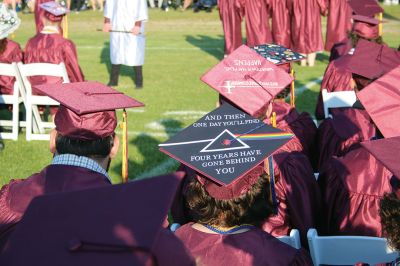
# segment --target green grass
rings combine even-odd
[[[177,164],[157,150],[157,144],[164,141],[178,130],[187,126],[199,118],[199,111],[206,112],[214,109],[217,96],[215,92],[200,81],[199,77],[223,57],[223,34],[217,11],[206,13],[199,13],[171,11],[167,13],[156,10],[150,10],[150,19],[146,26],[147,35],[146,58],[144,69],[144,90],[134,90],[132,68],[122,67],[119,90],[145,103],[144,112],[129,112],[129,140],[130,178],[145,177],[161,163],[165,166],[164,171],[173,171]],[[96,80],[104,83],[108,82],[109,60],[108,35],[95,30],[102,27],[103,16],[97,12],[88,11],[77,14],[73,13],[69,16],[70,26],[70,37],[77,46],[80,64],[87,80]],[[4,140],[5,148],[0,154],[0,185],[7,183],[10,178],[24,178],[39,171],[51,161],[51,155],[48,150],[48,143],[44,141],[26,142],[23,130],[17,142]],[[391,47],[398,47],[400,38],[400,7],[389,6],[386,10],[385,18],[388,22],[384,24],[385,40]],[[314,68],[302,68],[295,66],[297,79],[296,86],[300,87],[323,75],[327,62],[328,54],[318,54],[318,62]],[[319,88],[318,84],[297,97],[297,109],[313,113]],[[14,39],[23,46],[34,33],[33,15],[21,15],[23,22]],[[120,182],[121,154],[111,164],[110,174],[115,182]],[[170,113],[182,110],[194,112],[183,116]],[[144,131],[148,134],[136,134]],[[149,174],[158,174],[156,170]]]

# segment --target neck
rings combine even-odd
[[[108,172],[111,160],[109,156],[107,156],[104,158],[89,156],[84,156],[82,157],[86,157],[94,161],[99,164],[102,168]],[[61,155],[57,152],[52,155],[54,156]],[[80,155],[75,155],[78,156]]]

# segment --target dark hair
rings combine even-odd
[[[370,79],[360,75],[353,73],[352,76],[353,80],[354,79],[356,87],[355,89],[356,91],[360,91],[367,86],[376,80],[377,78]]]
[[[56,149],[59,154],[74,154],[80,156],[104,158],[110,153],[112,146],[113,148],[114,137],[110,136],[103,138],[95,140],[86,140],[74,139],[57,134],[56,141]]]
[[[380,202],[380,213],[381,221],[383,232],[387,235],[388,239],[390,245],[397,250],[400,250],[400,200],[394,192],[390,194],[386,194]]]
[[[7,38],[3,38],[5,39],[1,39],[0,42],[0,54],[2,54],[6,49],[8,41]]]
[[[278,94],[274,97],[277,99],[286,99],[286,97],[290,94],[291,90],[291,85],[288,86]]]
[[[251,224],[259,227],[273,212],[273,208],[269,196],[269,183],[264,173],[259,178],[257,182],[244,194],[237,198],[226,200],[221,200],[211,197],[197,179],[193,178],[189,183],[187,189],[186,201],[195,221],[216,226],[231,227],[246,224]]]
[[[379,44],[384,44],[384,42],[382,36],[378,36],[377,38],[371,39],[362,37],[353,32],[350,32],[349,35],[349,37],[352,41],[352,45],[354,48],[357,44],[359,39],[365,39],[365,40],[373,42]]]

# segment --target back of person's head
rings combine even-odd
[[[400,250],[400,200],[395,193],[391,193],[384,196],[380,202],[380,214],[382,227],[383,231],[386,235],[391,246],[397,250]]]
[[[57,152],[59,154],[74,154],[78,156],[83,156],[97,158],[104,158],[109,155],[114,144],[114,137],[113,135],[93,140],[87,140],[75,139],[63,136],[61,134],[57,134],[55,143]]]
[[[258,174],[258,179],[247,191],[236,197],[231,199],[218,199],[210,195],[203,184],[199,181],[197,177],[191,180],[187,188],[186,201],[193,217],[197,222],[216,226],[227,227],[231,227],[246,224],[258,226],[268,218],[273,212],[273,207],[270,198],[269,183],[267,179],[267,175],[264,173],[260,174],[254,172],[250,174]]]

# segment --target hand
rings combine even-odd
[[[136,25],[131,29],[131,33],[134,35],[139,35],[140,33],[141,27],[137,25]]]
[[[112,27],[111,28],[111,23],[108,22],[107,24],[107,22],[103,24],[103,28],[102,31],[104,32],[108,32],[106,33],[110,32]]]

